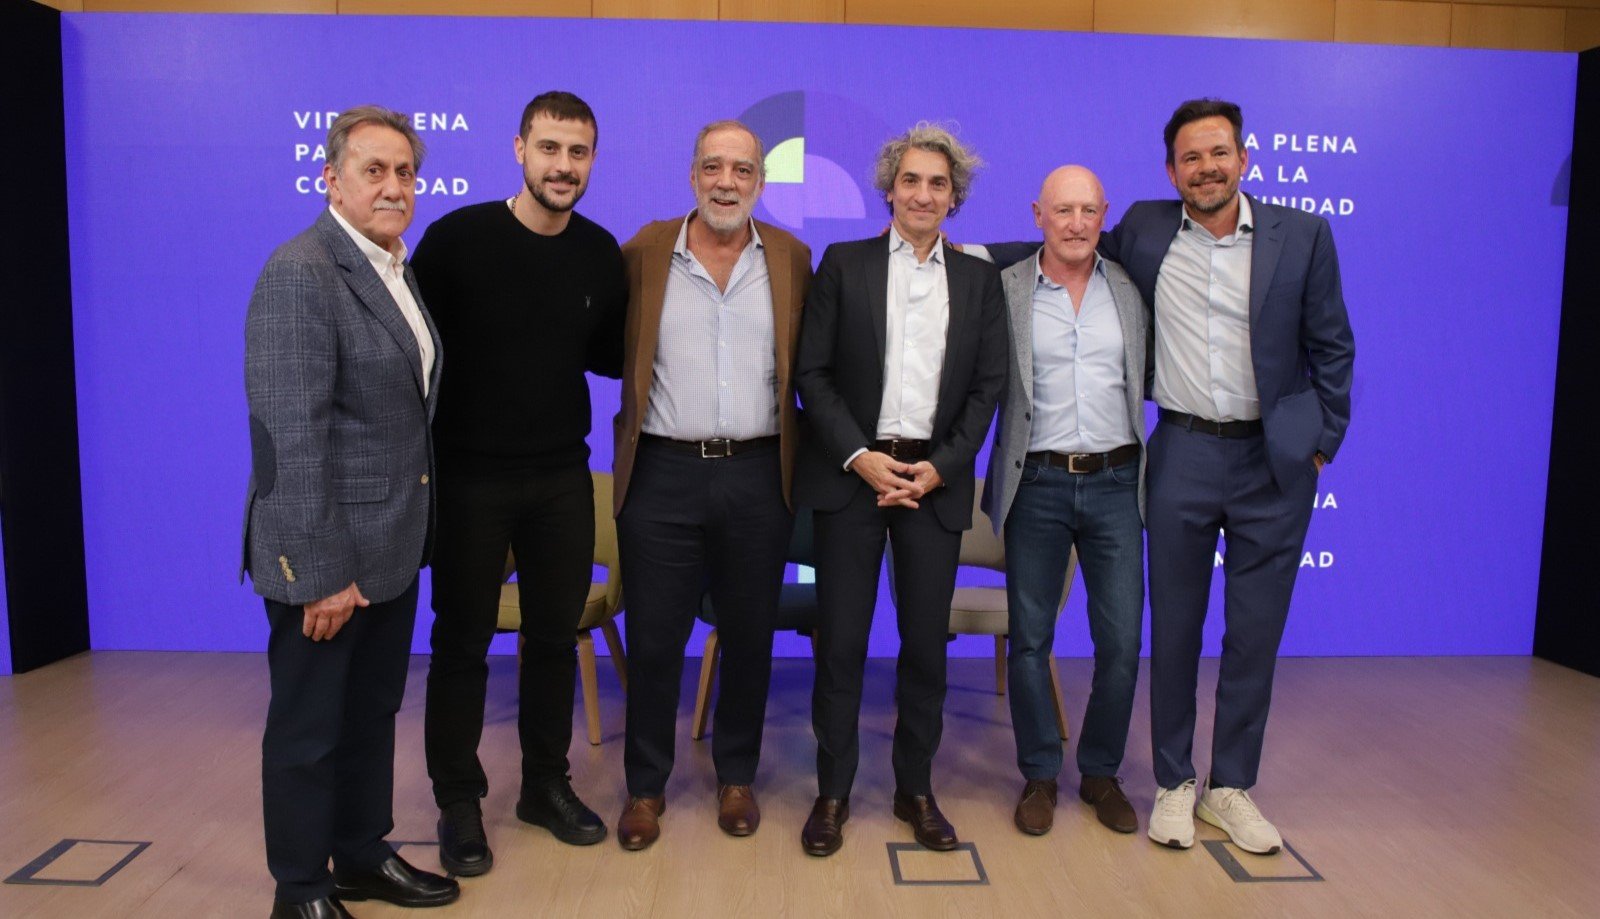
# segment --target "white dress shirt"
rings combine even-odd
[[[918,262],[914,247],[891,228],[889,232],[890,257],[888,275],[883,397],[875,437],[923,440],[931,438],[949,322],[949,294],[942,245],[936,243],[926,261]]]
[[[435,354],[432,339],[418,305],[404,278],[405,260],[408,250],[403,240],[397,239],[399,254],[392,253],[376,244],[358,231],[330,205],[329,211],[367,258],[391,295],[413,333],[418,345],[422,369],[423,396],[427,396]]]

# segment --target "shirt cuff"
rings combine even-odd
[[[858,449],[849,456],[843,465],[844,471],[850,471],[850,468],[855,458],[859,457],[863,453],[868,452],[868,448],[864,447]]]

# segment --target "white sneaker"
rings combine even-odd
[[[1265,819],[1246,791],[1242,789],[1221,787],[1213,788],[1207,787],[1197,806],[1197,815],[1206,822],[1223,830],[1239,848],[1251,853],[1268,855],[1278,853],[1282,846],[1282,838],[1272,823]]]
[[[1156,843],[1173,848],[1184,849],[1192,847],[1194,840],[1194,816],[1196,796],[1196,783],[1193,778],[1172,789],[1158,788],[1152,813],[1148,826],[1147,835]]]

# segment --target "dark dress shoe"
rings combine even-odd
[[[338,899],[331,897],[325,897],[301,903],[286,903],[275,900],[270,919],[354,919],[350,913],[345,909]]]
[[[1030,835],[1043,835],[1051,829],[1058,798],[1058,783],[1055,779],[1027,780],[1016,807],[1014,821],[1019,830]]]
[[[950,851],[956,849],[959,844],[954,828],[942,814],[932,795],[905,795],[897,791],[893,800],[893,812],[895,817],[911,824],[915,840],[925,848],[936,851]]]
[[[1121,779],[1115,776],[1083,776],[1080,786],[1080,799],[1094,808],[1097,818],[1104,826],[1121,833],[1134,833],[1138,827],[1137,817],[1131,804],[1121,788]]]
[[[660,816],[665,810],[665,796],[652,797],[630,797],[619,820],[617,833],[620,845],[624,850],[635,851],[647,848],[660,837]]]
[[[493,865],[493,854],[487,842],[479,802],[476,798],[452,803],[443,809],[437,825],[440,863],[448,872],[461,877],[479,876],[489,871]]]
[[[429,907],[445,905],[456,901],[461,893],[457,881],[411,866],[396,853],[374,869],[364,872],[341,871],[336,868],[334,873],[335,895],[338,899],[350,901],[378,900],[405,907]]]
[[[801,838],[803,850],[809,855],[823,857],[831,855],[839,850],[843,841],[842,827],[849,820],[849,808],[848,799],[833,798],[818,796],[803,828]]]
[[[750,785],[719,785],[718,792],[719,809],[718,816],[718,825],[728,835],[738,837],[751,836],[760,824],[760,811]]]
[[[600,817],[583,803],[575,793],[568,776],[559,776],[530,789],[525,789],[516,806],[516,815],[521,821],[547,829],[559,840],[570,845],[591,845],[602,841],[607,836],[607,829]]]

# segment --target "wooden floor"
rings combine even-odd
[[[1218,843],[1222,834],[1201,823],[1196,848],[1181,852],[1156,847],[1142,833],[1152,798],[1144,674],[1123,775],[1142,820],[1140,834],[1124,837],[1101,828],[1079,802],[1070,754],[1055,831],[1043,838],[1023,837],[1009,822],[1018,782],[1006,700],[994,694],[991,662],[953,661],[943,749],[936,763],[935,787],[945,811],[977,854],[985,884],[971,853],[898,852],[899,880],[969,883],[898,884],[890,850],[912,838],[889,814],[892,661],[871,662],[862,759],[844,850],[828,860],[803,856],[797,835],[814,793],[809,660],[778,662],[758,791],[765,820],[753,839],[728,839],[715,828],[709,743],[687,739],[696,660],[686,667],[679,751],[660,843],[645,853],[623,853],[612,838],[595,847],[569,848],[512,816],[517,783],[513,660],[495,658],[483,751],[493,786],[484,806],[497,866],[488,876],[464,881],[461,901],[426,916],[756,916],[1594,916],[1600,895],[1600,681],[1532,658],[1292,659],[1281,662],[1262,780],[1254,796],[1299,856],[1255,857]],[[65,839],[150,843],[100,886],[0,884],[0,917],[266,916],[273,895],[260,840],[259,741],[266,700],[266,664],[261,655],[98,653],[0,681],[0,876],[15,876]],[[421,752],[423,658],[416,658],[399,728],[395,840],[409,859],[435,869],[434,818]],[[580,794],[612,825],[623,800],[620,690],[611,671],[601,671],[604,744],[586,745],[579,712],[572,770]],[[33,872],[38,881],[99,877],[134,847],[80,842]],[[1062,677],[1076,724],[1090,675],[1088,661],[1063,660]],[[1201,723],[1208,726],[1214,661],[1202,671]],[[416,915],[384,905],[355,904],[359,917]],[[1207,728],[1195,749],[1208,750]]]

